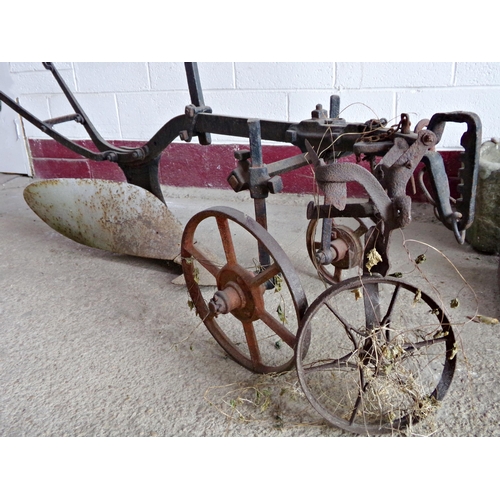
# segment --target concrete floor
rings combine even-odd
[[[189,307],[186,287],[170,283],[180,274],[180,266],[165,262],[115,254],[80,245],[52,230],[31,211],[21,195],[30,178],[0,174],[0,314],[2,326],[0,341],[0,436],[343,436],[348,434],[326,424],[302,395],[295,371],[276,377],[255,375],[229,359]],[[499,318],[497,257],[477,254],[469,245],[458,246],[451,232],[434,219],[428,206],[413,206],[414,220],[403,234],[397,230],[391,248],[392,271],[410,272],[412,264],[402,245],[403,238],[427,243],[406,243],[413,257],[425,252],[427,259],[421,268],[446,303],[458,296],[460,306],[451,310],[460,338],[459,362],[451,388],[433,421],[421,424],[413,433],[440,436],[500,436],[500,365],[495,358],[500,352],[500,327],[469,321],[476,313]],[[305,244],[305,207],[312,197],[279,195],[269,198],[269,230],[287,254],[298,273],[309,303],[325,289],[307,256]],[[216,205],[228,205],[252,215],[251,201],[232,192],[188,190],[165,188],[168,206],[184,225],[198,211]],[[268,404],[257,411],[242,406],[236,413],[229,403],[234,394],[243,400],[258,387],[268,396]]]

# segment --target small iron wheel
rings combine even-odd
[[[291,369],[294,364],[294,352],[296,345],[296,332],[307,307],[307,301],[298,276],[287,256],[271,235],[253,219],[239,211],[228,207],[214,207],[196,214],[185,227],[181,245],[182,266],[186,284],[196,312],[215,339],[231,358],[246,368],[257,373],[279,372]],[[217,287],[202,287],[197,283],[198,266],[202,266],[216,279]],[[259,250],[265,250],[270,257],[269,264],[263,268],[259,262]],[[203,240],[208,250],[202,250]]]
[[[296,351],[296,362],[299,381],[307,398],[314,408],[331,424],[349,432],[362,435],[376,435],[397,433],[435,411],[450,386],[456,363],[456,342],[450,322],[441,308],[433,299],[415,287],[399,279],[369,276],[351,278],[326,290],[313,303],[307,311],[298,333],[299,338]]]
[[[346,226],[333,224],[332,229],[332,244],[336,239],[342,242],[343,246],[348,248],[347,254],[343,257],[329,264],[325,265],[318,263],[316,256],[317,252],[321,249],[321,219],[311,219],[308,225],[306,233],[306,242],[308,254],[311,261],[317,270],[319,276],[330,284],[336,284],[341,281],[342,271],[360,265],[363,257],[363,246],[361,238],[367,231],[367,228],[361,220],[356,218],[359,225],[356,229],[352,229]]]

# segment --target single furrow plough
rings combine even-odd
[[[140,256],[173,260],[179,253],[191,305],[222,348],[239,364],[256,373],[282,372],[296,367],[300,384],[309,402],[329,423],[359,435],[393,433],[425,417],[446,395],[456,367],[456,341],[450,320],[438,302],[408,282],[389,276],[388,247],[392,230],[405,227],[411,221],[411,199],[406,193],[407,183],[415,178],[435,208],[436,217],[463,243],[465,231],[473,221],[479,150],[481,143],[481,121],[474,112],[438,113],[411,128],[408,114],[402,114],[399,123],[390,127],[384,119],[373,119],[363,123],[349,123],[339,117],[339,96],[331,96],[329,111],[318,105],[310,118],[297,123],[216,115],[205,105],[196,63],[184,63],[191,100],[184,113],[166,122],[148,142],[137,148],[115,147],[100,136],[52,63],[43,63],[51,71],[74,110],[74,114],[41,121],[2,92],[0,100],[53,139],[90,160],[116,162],[129,183],[116,183],[100,180],[55,179],[35,182],[26,188],[25,200],[50,226],[78,242],[103,249]],[[229,207],[212,207],[194,215],[183,229],[166,207],[158,176],[161,153],[178,137],[188,142],[195,136],[202,145],[210,145],[212,134],[249,138],[249,148],[235,151],[236,166],[227,179],[234,192],[249,191],[255,206],[254,218]],[[308,203],[306,245],[309,258],[328,287],[309,306],[298,275],[283,249],[267,231],[266,198],[283,190],[281,174],[304,167],[314,171],[315,180],[324,197],[323,203]],[[435,149],[448,122],[464,123],[467,129],[461,138],[462,152],[458,200],[452,200],[442,156]],[[263,163],[262,140],[296,145],[302,153],[270,164]],[[89,150],[55,131],[55,125],[71,120],[83,125],[97,151]],[[347,183],[359,183],[369,197],[361,202],[347,198]],[[217,290],[200,284],[200,270],[212,278]],[[348,155],[369,163],[370,169],[344,159]],[[341,273],[357,269],[357,276],[345,278]],[[339,224],[339,218],[351,218],[353,225]],[[424,166],[417,176],[416,169],[423,162]]]

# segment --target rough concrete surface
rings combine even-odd
[[[31,178],[0,175],[0,436],[347,436],[351,435],[326,424],[303,396],[294,370],[281,376],[255,375],[228,358],[188,305],[187,288],[170,283],[181,273],[177,264],[121,255],[87,247],[61,236],[39,219],[26,205],[22,193]],[[411,429],[410,435],[455,436],[500,436],[500,365],[496,357],[500,352],[500,326],[473,322],[468,319],[477,313],[490,317],[500,317],[497,276],[498,257],[476,253],[469,245],[458,246],[452,233],[435,220],[428,206],[413,206],[414,220],[404,232],[405,239],[422,241],[431,246],[407,242],[413,257],[425,252],[427,259],[420,267],[446,303],[458,297],[460,306],[449,310],[460,337],[458,366],[450,390],[436,414]],[[277,195],[269,198],[269,231],[285,250],[298,273],[310,304],[325,289],[308,258],[305,243],[305,208],[312,197]],[[214,205],[228,205],[252,215],[251,200],[237,194],[217,191],[199,191],[164,188],[169,208],[184,225],[196,212]],[[414,267],[402,245],[403,234],[396,230],[391,247],[392,270],[410,273],[404,278],[411,282]],[[257,392],[266,397],[266,404],[254,405]],[[237,400],[242,404],[236,407],[230,402]]]

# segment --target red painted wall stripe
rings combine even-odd
[[[173,143],[163,153],[160,163],[160,183],[176,187],[190,187],[231,189],[227,182],[227,178],[236,165],[234,151],[245,147],[241,145],[231,145],[213,144],[208,147],[193,143]],[[65,177],[76,178],[91,178],[121,181],[126,181],[122,171],[116,164],[107,161],[99,162],[88,160],[52,140],[29,139],[35,177],[41,179]],[[285,193],[300,193],[307,194],[316,192],[312,168],[307,166],[282,175]],[[293,146],[263,145],[263,161],[267,164],[299,154],[300,150]],[[451,193],[453,197],[457,196],[456,187],[458,183],[457,171],[460,167],[459,151],[441,152],[450,181]],[[364,197],[365,193],[363,187],[351,182],[348,186],[348,196],[353,197]],[[140,147],[143,143],[130,141],[109,141],[119,147]],[[408,186],[408,192],[415,201],[426,201],[419,189],[415,195]],[[90,141],[74,141],[90,150],[96,150]],[[342,161],[355,161],[354,156],[343,158]],[[368,168],[368,163],[360,163]]]

